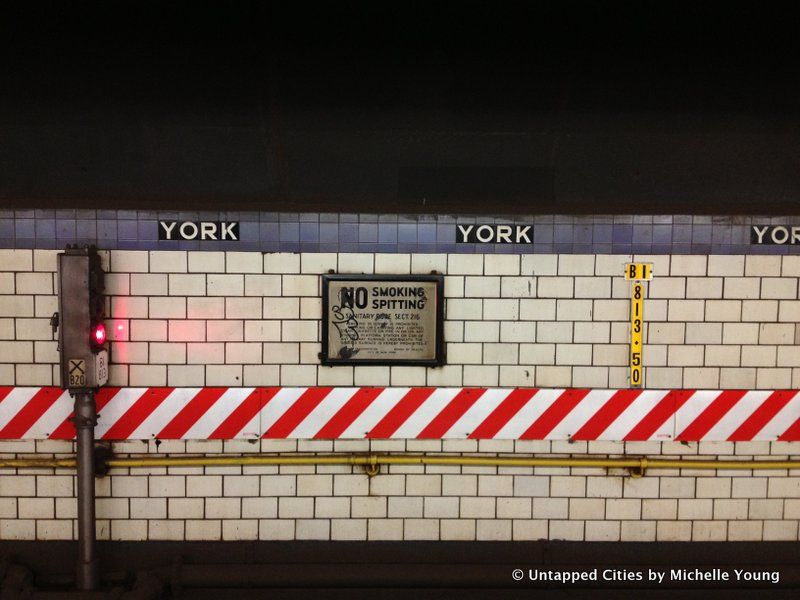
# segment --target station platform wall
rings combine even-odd
[[[461,387],[627,389],[630,285],[623,279],[623,264],[632,260],[653,263],[654,279],[645,284],[644,385],[647,390],[800,390],[800,256],[741,254],[535,254],[102,250],[107,275],[108,321],[112,361],[109,385],[121,387]],[[800,472],[790,471],[692,471],[689,461],[698,457],[746,459],[800,457],[800,442],[758,439],[757,441],[679,441],[467,439],[145,439],[114,442],[114,450],[120,455],[275,452],[445,452],[457,455],[620,456],[681,457],[687,468],[649,470],[644,478],[632,478],[624,471],[571,468],[435,466],[392,466],[371,478],[358,468],[341,466],[187,467],[117,470],[97,481],[99,537],[106,539],[135,540],[347,539],[456,540],[797,540],[800,517]],[[328,273],[444,273],[447,365],[438,367],[320,366],[321,274]],[[0,387],[59,386],[58,353],[48,319],[56,309],[56,249],[0,249]],[[0,539],[72,539],[75,534],[74,480],[70,470],[0,471]],[[0,441],[1,456],[56,456],[74,452],[73,441],[24,438]]]

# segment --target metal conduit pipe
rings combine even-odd
[[[95,483],[94,479],[96,470],[94,451],[94,429],[97,423],[96,404],[92,393],[75,393],[74,423],[77,433],[77,445],[76,466],[77,473],[78,543],[77,586],[79,590],[88,591],[97,589],[99,582],[98,564],[95,549],[96,534],[95,501]]]
[[[346,465],[363,466],[369,475],[377,475],[381,465],[442,465],[465,466],[532,467],[620,468],[629,469],[633,475],[643,475],[647,469],[759,470],[777,470],[800,469],[800,460],[760,460],[756,461],[671,459],[662,459],[642,457],[612,458],[520,457],[485,457],[473,456],[348,454],[332,455],[294,455],[193,456],[125,457],[108,458],[105,462],[106,468],[131,468],[205,466],[260,466],[299,465]],[[0,468],[76,468],[76,458],[32,458],[0,459]]]

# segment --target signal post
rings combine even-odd
[[[97,388],[105,384],[108,378],[108,352],[105,346],[106,336],[104,321],[105,313],[104,276],[99,255],[94,247],[88,248],[67,247],[64,253],[58,255],[59,295],[59,345],[62,388],[67,389],[74,398],[74,424],[76,429],[77,447],[78,556],[77,575],[77,587],[81,590],[97,590],[99,580],[95,548],[95,499],[94,430],[97,420],[94,394]]]

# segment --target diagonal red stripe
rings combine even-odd
[[[728,438],[728,441],[751,441],[766,425],[798,392],[795,390],[779,390],[773,392]]]
[[[380,394],[385,388],[366,387],[359,389],[315,435],[314,439],[333,439],[339,437],[355,420]]]
[[[197,393],[164,427],[156,436],[159,439],[180,439],[211,407],[227,390],[227,388],[219,387],[208,387],[200,389]]]
[[[601,408],[592,416],[589,419],[571,438],[575,440],[596,440],[631,404],[641,393],[642,389],[622,389],[615,392]]]
[[[313,387],[306,390],[288,409],[262,436],[264,438],[286,438],[333,389],[329,387]]]
[[[13,391],[14,387],[12,386],[0,386],[0,403]]]
[[[800,419],[798,419],[780,436],[778,437],[778,441],[800,441]]]
[[[274,387],[269,388],[256,388],[209,436],[209,439],[234,439],[243,429],[280,390],[282,388]]]
[[[411,388],[397,403],[372,429],[368,434],[366,438],[385,439],[390,438],[395,431],[405,422],[434,391],[433,388]]]
[[[74,415],[74,411],[49,435],[49,439],[62,439],[67,440],[76,438],[76,432],[73,421]],[[96,411],[98,415],[105,406],[121,388],[119,387],[102,387],[95,394]]]
[[[465,388],[459,391],[417,436],[417,439],[437,439],[442,438],[445,434],[456,422],[485,392],[487,388]]]
[[[535,388],[518,388],[511,391],[487,417],[468,437],[471,439],[491,439],[504,427],[539,390]]]
[[[650,440],[653,434],[694,394],[694,390],[670,390],[641,420],[623,438],[624,441],[645,441]]]
[[[581,400],[591,391],[587,389],[566,389],[559,397],[520,437],[520,439],[544,439],[561,420],[574,409]]]
[[[102,437],[102,439],[127,439],[142,423],[172,392],[175,389],[171,387],[158,387],[156,388],[148,388],[142,395],[109,429]]]
[[[8,423],[0,431],[0,439],[17,439],[22,438],[27,431],[34,425],[62,394],[61,388],[53,387],[41,387],[34,395]]]
[[[745,390],[724,390],[679,434],[674,438],[678,441],[699,441],[742,397],[746,393]]]

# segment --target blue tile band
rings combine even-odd
[[[243,211],[210,212],[60,209],[56,210],[0,210],[0,248],[60,249],[69,244],[94,244],[104,249],[157,250],[230,250],[276,252],[494,253],[657,254],[800,254],[800,241],[790,234],[786,243],[755,244],[751,239],[752,226],[800,227],[800,216],[781,217],[682,215],[530,215],[508,216],[287,213]],[[164,221],[223,222],[238,221],[240,240],[159,240],[159,223]],[[485,224],[531,225],[532,243],[458,243],[456,225],[480,225]]]

